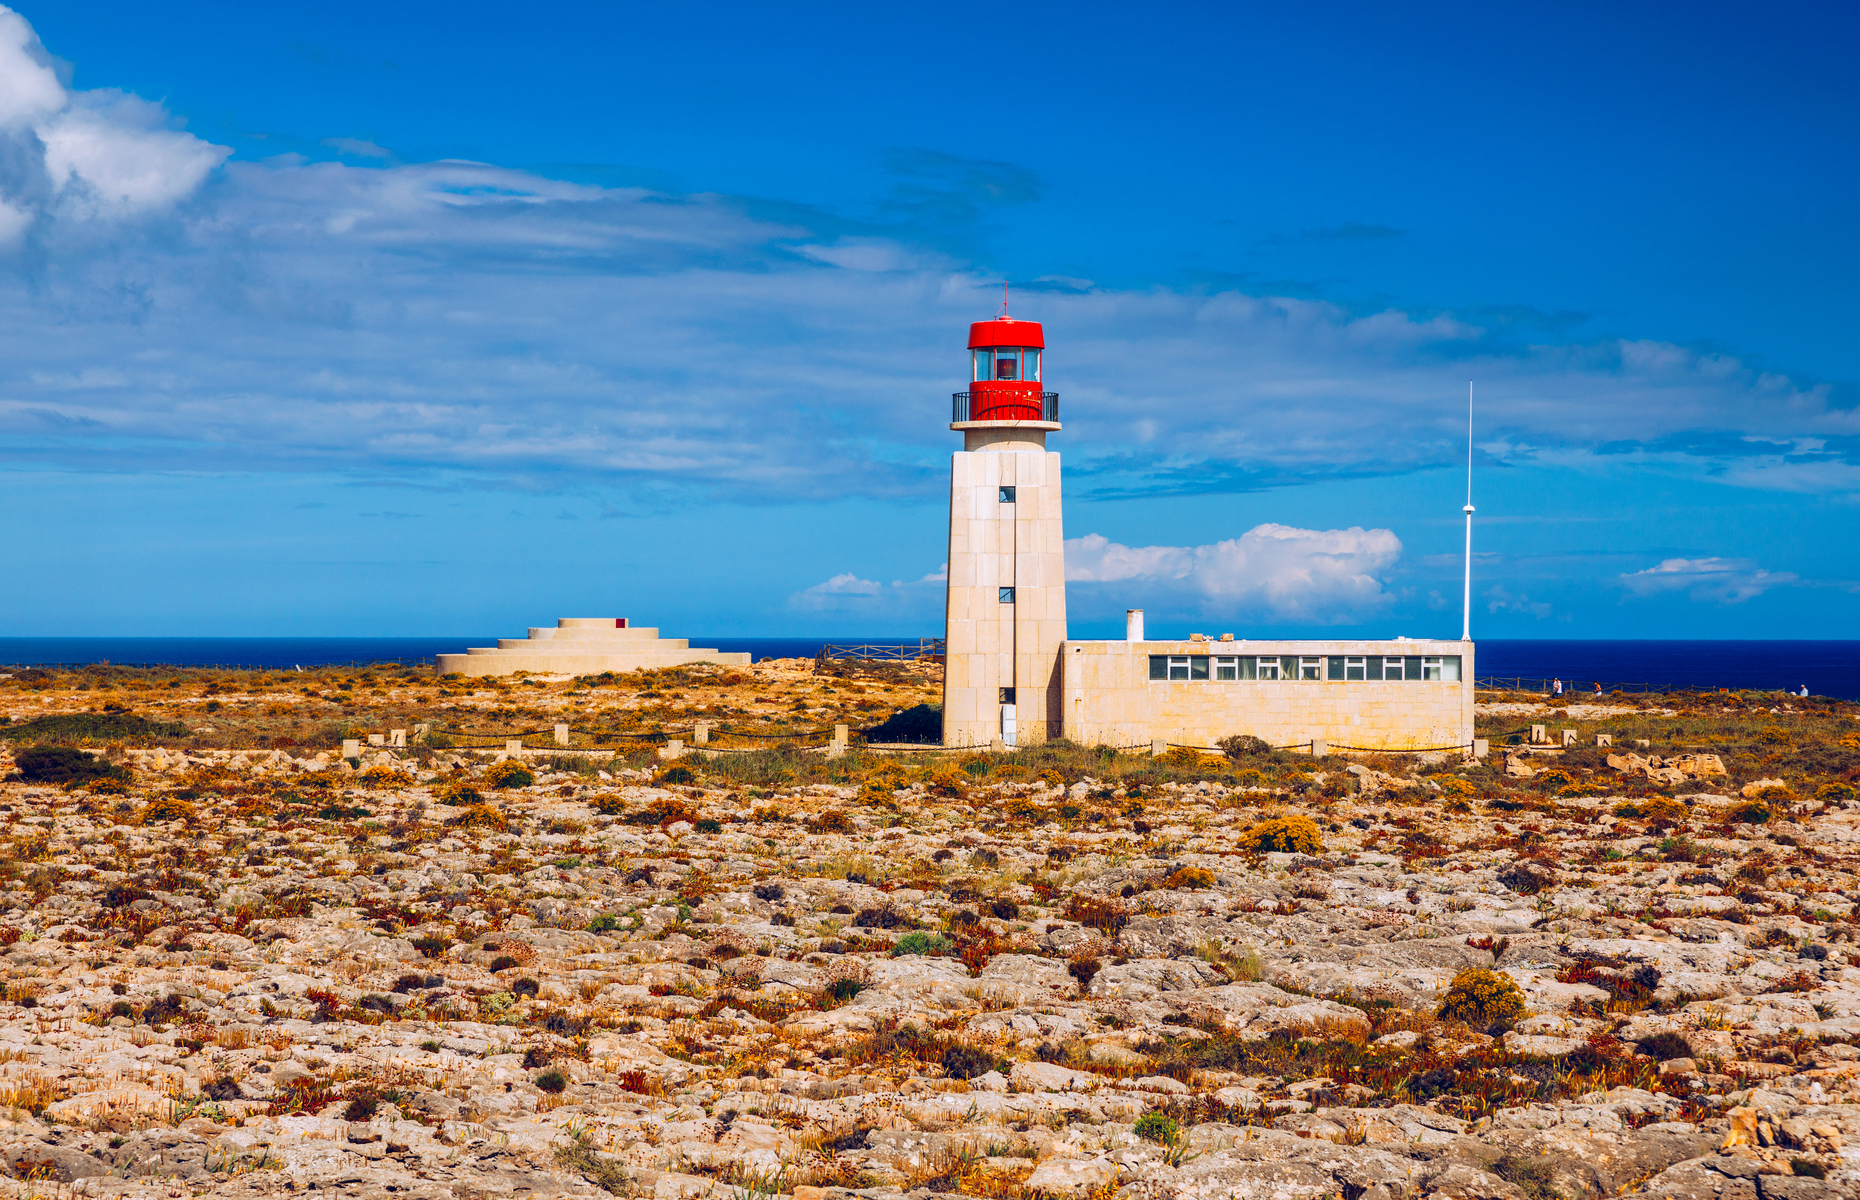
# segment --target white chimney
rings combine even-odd
[[[1126,640],[1132,642],[1144,642],[1144,609],[1129,609],[1126,613]]]

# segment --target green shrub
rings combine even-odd
[[[35,746],[19,750],[16,754],[17,774],[26,782],[62,784],[68,785],[101,778],[112,778],[127,782],[131,776],[127,768],[107,762],[76,748],[61,746]]]
[[[1856,790],[1852,785],[1838,780],[1821,785],[1815,792],[1815,798],[1824,802],[1843,803],[1851,801],[1855,798]]]
[[[588,927],[588,932],[599,933],[620,929],[622,925],[620,918],[611,914],[603,914],[593,918]]]
[[[1559,1200],[1561,1193],[1552,1185],[1552,1171],[1545,1161],[1504,1154],[1489,1167],[1489,1173],[1515,1185],[1527,1200]]]
[[[136,824],[144,825],[174,821],[191,822],[198,816],[193,805],[182,796],[170,794],[158,796],[150,800],[135,816]]]
[[[1648,799],[1641,804],[1639,815],[1650,821],[1676,824],[1684,821],[1689,815],[1689,811],[1685,805],[1672,797],[1660,796]]]
[[[524,764],[514,759],[506,759],[490,765],[485,774],[485,781],[489,786],[501,789],[520,788],[529,786],[535,782],[535,774]]]
[[[552,1068],[541,1073],[534,1078],[535,1085],[542,1091],[553,1094],[558,1094],[564,1091],[568,1085],[568,1077],[558,1069]]]
[[[943,955],[950,952],[951,946],[941,935],[919,931],[915,931],[902,936],[893,947],[893,957],[910,955],[925,956]]]
[[[459,780],[450,780],[439,785],[434,791],[435,798],[441,803],[452,806],[464,806],[480,803],[482,798],[478,790]]]
[[[1241,834],[1237,844],[1241,849],[1257,853],[1276,852],[1289,852],[1315,855],[1323,853],[1323,845],[1319,829],[1311,819],[1299,815],[1264,821]]]
[[[1452,981],[1438,1011],[1441,1018],[1462,1021],[1477,1028],[1500,1020],[1514,1020],[1524,1013],[1524,999],[1522,991],[1511,977],[1503,972],[1480,968],[1469,968],[1458,973]]]
[[[895,713],[878,725],[860,731],[867,743],[936,743],[942,739],[942,713],[939,705],[922,704]]]
[[[80,713],[47,715],[7,726],[6,739],[15,742],[33,741],[56,742],[117,740],[139,738],[175,738],[188,736],[189,730],[180,722],[155,721],[132,713]]]
[[[1732,806],[1726,815],[1728,821],[1747,824],[1764,824],[1772,819],[1773,814],[1770,808],[1760,800],[1750,799]]]
[[[995,1069],[998,1058],[991,1052],[959,1044],[950,1047],[943,1055],[942,1066],[948,1076],[955,1079],[970,1080]]]
[[[1218,740],[1214,745],[1231,759],[1270,754],[1272,750],[1270,743],[1254,735],[1232,735]]]
[[[509,827],[508,817],[487,803],[479,802],[464,806],[458,815],[448,820],[446,825],[467,828],[480,828],[501,831]]]
[[[455,943],[455,939],[441,935],[427,935],[413,939],[412,945],[424,956],[430,959],[441,957]]]
[[[1146,1113],[1136,1121],[1132,1131],[1139,1137],[1158,1144],[1171,1145],[1181,1136],[1181,1125],[1174,1119],[1160,1112],[1152,1111]]]
[[[1661,1062],[1683,1058],[1690,1058],[1694,1056],[1693,1046],[1680,1034],[1668,1031],[1658,1033],[1639,1042],[1638,1047],[1641,1052],[1648,1055]]]

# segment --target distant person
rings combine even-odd
[[[1593,686],[1594,690],[1593,694],[1596,699],[1601,699],[1604,693],[1599,681],[1594,681]]]
[[[1809,691],[1806,684],[1802,684],[1797,695],[1804,698],[1809,697]]]
[[[1564,693],[1563,683],[1560,678],[1555,678],[1552,683],[1552,696],[1560,699]]]

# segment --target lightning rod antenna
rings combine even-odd
[[[1463,509],[1465,517],[1465,551],[1463,597],[1463,618],[1462,641],[1470,641],[1470,613],[1472,550],[1472,520],[1475,509],[1472,503],[1473,433],[1473,383],[1469,380],[1468,391],[1467,485],[1466,502]]]

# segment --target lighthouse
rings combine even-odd
[[[963,433],[964,447],[952,455],[947,590],[943,741],[946,746],[1025,745],[1061,736],[1061,651],[1066,639],[1060,456],[1046,449],[1046,436],[1059,430],[1057,394],[1043,390],[1044,333],[1041,324],[1003,316],[971,324],[968,339],[970,387],[953,395],[950,429]]]

